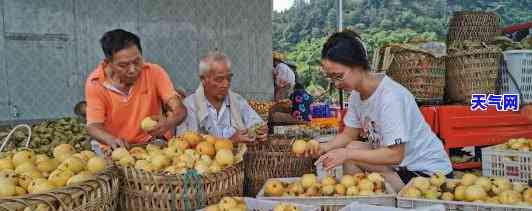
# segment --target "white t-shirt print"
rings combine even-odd
[[[453,170],[448,156],[445,152],[441,142],[425,121],[416,103],[413,95],[403,86],[384,75],[383,78],[376,90],[367,100],[362,101],[358,92],[352,91],[347,114],[344,120],[345,124],[349,127],[361,129],[361,136],[366,137],[373,148],[386,147],[399,144],[405,144],[405,156],[399,166],[404,167],[411,171],[420,171],[428,174],[432,174],[438,171],[448,174]]]

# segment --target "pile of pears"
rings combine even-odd
[[[383,194],[385,193],[385,184],[384,179],[379,173],[371,173],[367,174],[363,173],[359,173],[352,175],[344,174],[338,182],[333,176],[325,176],[320,182],[315,174],[305,174],[296,181],[292,183],[288,183],[275,179],[271,179],[266,182],[264,189],[264,195],[268,197],[304,197],[327,196],[369,196]]]
[[[66,186],[81,183],[95,178],[97,174],[107,168],[107,162],[104,158],[96,156],[94,152],[90,151],[82,151],[78,153],[71,144],[61,144],[53,149],[53,157],[50,157],[45,154],[38,154],[30,149],[21,149],[0,154],[0,198],[5,197],[22,196],[26,194],[42,193]]]
[[[434,200],[459,201],[492,204],[516,205],[523,206],[532,206],[532,187],[519,183],[513,183],[504,177],[495,177],[491,178],[485,177],[480,177],[473,174],[467,173],[459,180],[446,180],[444,174],[438,173],[429,178],[423,177],[417,177],[412,180],[411,184],[403,189],[400,193],[401,196],[408,198],[421,198]]]
[[[318,141],[313,139],[308,141],[307,141],[303,139],[297,139],[299,140],[295,140],[292,145],[292,152],[299,156],[303,154],[306,150],[313,149],[319,149],[320,145]]]
[[[529,152],[532,148],[532,139],[522,138],[512,138],[514,139],[509,139],[506,143],[498,145],[497,144],[497,149],[506,150],[515,150],[525,152]]]
[[[189,131],[184,133],[182,136],[173,138],[169,141],[167,146],[163,147],[149,143],[145,148],[139,147],[134,147],[129,150],[125,148],[118,148],[114,150],[111,155],[112,160],[120,166],[127,167],[131,167],[148,172],[175,175],[184,174],[191,169],[195,169],[199,174],[214,173],[219,172],[226,167],[231,166],[243,160],[243,155],[245,151],[240,151],[235,154],[233,143],[227,139],[221,139],[208,135],[202,135],[198,133]]]
[[[204,210],[209,211],[244,211],[248,210],[248,207],[243,197],[223,197],[218,204],[210,205]],[[301,209],[290,203],[282,202],[280,203],[279,203],[273,207],[273,211],[301,211]]]

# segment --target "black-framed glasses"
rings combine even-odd
[[[322,68],[324,67],[320,67],[320,71],[322,76],[328,80],[330,82],[336,82],[343,81],[345,78],[345,73],[328,73]]]

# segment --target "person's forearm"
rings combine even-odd
[[[90,136],[100,142],[102,142],[106,144],[108,144],[116,139],[117,138],[107,132],[104,128],[103,125],[95,124],[89,124],[87,128],[88,131],[87,131]]]
[[[176,127],[182,123],[186,118],[187,112],[186,108],[178,97],[173,97],[167,102],[168,106],[170,109],[170,114],[167,118],[167,119],[173,127]]]
[[[402,152],[395,151],[389,148],[381,148],[372,150],[354,149],[347,149],[347,154],[348,160],[352,160],[356,162],[375,165],[398,165],[403,159]]]
[[[349,135],[345,133],[342,133],[338,135],[333,139],[325,144],[324,143],[326,151],[330,151],[331,150],[345,147],[348,143],[354,139],[349,136]]]

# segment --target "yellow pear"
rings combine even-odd
[[[218,205],[219,206],[221,210],[229,210],[237,206],[237,202],[231,197],[223,197],[220,201]]]
[[[284,192],[284,188],[282,183],[278,180],[272,179],[266,182],[264,190],[264,194],[267,196],[272,196],[277,197],[282,196]]]
[[[205,141],[198,143],[195,150],[199,152],[199,153],[203,155],[207,155],[211,157],[214,157],[216,154],[215,146],[214,145],[209,143]]]
[[[0,171],[7,169],[9,169],[14,170],[14,166],[12,162],[12,160],[5,158],[1,159],[0,160]]]
[[[91,158],[90,158],[87,164],[87,170],[90,172],[94,174],[98,173],[106,169],[107,163],[105,159],[101,157],[96,156]]]
[[[473,186],[468,186],[465,191],[465,195],[466,201],[471,201],[484,200],[487,196],[487,194],[485,190],[482,186],[478,185],[471,185]]]
[[[42,193],[50,191],[56,188],[51,182],[41,182],[36,184],[32,187],[32,191],[29,193]]]
[[[198,174],[202,175],[209,172],[209,166],[201,163],[197,163],[195,166],[195,170],[196,170]]]
[[[157,152],[157,153],[160,152],[161,152],[161,147],[158,145],[152,144],[148,144],[146,147],[146,149],[148,153],[149,154],[151,155]]]
[[[343,175],[340,181],[340,185],[341,184],[348,188],[356,185],[356,181],[353,176],[349,175],[345,174],[347,175]]]
[[[19,186],[16,186],[15,189],[15,196],[22,196],[26,194],[27,194],[26,190],[23,188]]]
[[[344,185],[340,184],[336,184],[335,189],[336,194],[337,194],[341,196],[345,195],[346,193],[347,188]]]
[[[45,154],[37,154],[35,157],[35,163],[38,163],[43,161],[51,159]]]
[[[83,150],[85,151],[82,151],[79,153],[87,158],[86,162],[87,161],[92,158],[96,156],[96,153],[92,152],[93,151]]]
[[[367,175],[367,179],[375,183],[382,182],[384,182],[384,178],[378,173],[372,172],[374,173],[371,173]]]
[[[220,211],[219,206],[218,208],[218,204],[214,204],[216,205],[211,205],[205,208],[205,211]]]
[[[52,184],[57,187],[63,187],[72,176],[74,176],[74,173],[68,169],[57,169],[51,173],[48,179],[48,181]]]
[[[217,140],[217,138],[211,135],[204,135],[204,137],[203,137],[205,141],[211,144],[215,145],[215,144]]]
[[[16,183],[17,181],[17,174],[14,170],[6,169],[0,171],[0,179],[5,179],[9,180],[13,183]]]
[[[10,197],[15,195],[16,193],[16,186],[11,180],[5,179],[0,179],[0,198],[3,197]]]
[[[320,144],[317,140],[311,139],[313,140],[309,140],[306,144],[306,148],[309,149],[318,149],[320,148]]]
[[[491,180],[489,178],[485,177],[479,177],[475,182],[474,184],[483,187],[485,191],[487,191],[491,190],[492,186],[491,188]]]
[[[133,166],[135,164],[135,160],[132,156],[128,155],[127,155],[123,157],[118,161],[118,163],[119,165],[125,167]]]
[[[37,179],[33,179],[30,183],[26,189],[28,193],[32,193],[33,191],[33,187],[34,187],[40,183],[47,182],[48,182],[48,180],[43,178],[35,178]]]
[[[323,185],[321,191],[322,195],[326,196],[330,196],[334,194],[335,190],[335,185]]]
[[[169,159],[165,156],[161,154],[162,155],[157,155],[151,156],[149,160],[150,160],[151,164],[155,167],[156,170],[160,170],[166,167],[166,166],[170,165],[170,159]]]
[[[496,194],[499,194],[508,190],[511,190],[512,188],[512,184],[509,180],[508,178],[502,177],[495,177],[492,182],[492,192]]]
[[[216,154],[215,158],[216,162],[222,166],[228,166],[233,164],[234,160],[234,156],[232,152],[232,151],[225,149],[220,149]]]
[[[50,172],[56,169],[58,166],[59,165],[57,160],[53,159],[46,159],[48,160],[44,160],[37,162],[36,163],[36,167],[39,171],[44,172]]]
[[[15,173],[20,174],[24,172],[28,172],[32,171],[37,170],[37,169],[33,163],[27,162],[25,163],[23,163],[17,166],[15,170]]]
[[[218,151],[222,149],[226,149],[227,150],[232,151],[234,146],[233,147],[233,143],[230,140],[226,139],[218,139],[220,140],[216,140],[215,146],[215,150]]]
[[[29,185],[30,185],[33,180],[34,179],[30,176],[32,175],[24,174],[23,175],[19,175],[17,181],[18,185],[24,188],[25,189],[27,189]],[[41,178],[43,177],[38,177]]]
[[[524,201],[528,203],[530,205],[532,205],[532,187],[530,187],[526,189],[523,193],[523,197]]]
[[[292,152],[296,154],[296,155],[300,155],[304,153],[306,148],[306,144],[307,144],[305,140],[296,140],[292,145]]]
[[[461,180],[461,184],[465,186],[470,186],[474,184],[478,177],[476,175],[469,173],[465,173],[467,174],[464,174]]]
[[[346,195],[349,196],[357,196],[359,192],[359,191],[358,187],[354,186],[351,186],[347,188]]]
[[[373,191],[374,189],[374,183],[367,179],[362,179],[358,184],[358,186],[361,192],[364,191]]]
[[[58,168],[65,169],[65,168],[71,171],[76,174],[84,170],[86,165],[86,162],[81,159],[77,157],[71,156],[63,161]]]
[[[463,185],[461,185],[455,188],[454,196],[454,199],[460,201],[464,201],[466,198],[466,194],[465,192],[467,187]]]
[[[138,160],[137,162],[136,160],[135,167],[137,169],[143,170],[149,172],[150,172],[154,171],[154,167],[153,166],[149,161],[145,160]]]
[[[119,148],[118,148],[114,150],[113,151],[111,157],[113,161],[118,161],[124,157],[128,156],[130,155],[126,148],[121,147]]]
[[[66,184],[69,185],[78,184],[95,178],[95,176],[91,174],[87,173],[81,173],[76,175],[75,175],[70,178],[67,182]]]
[[[312,174],[305,174],[301,177],[300,181],[304,189],[305,189],[309,188],[317,183],[317,179],[316,175]]]
[[[176,146],[170,146],[164,149],[163,150],[163,154],[168,157],[170,158],[172,157],[176,157],[182,154],[184,152],[181,149]]]
[[[334,177],[330,176],[327,176],[323,178],[321,182],[322,186],[333,185],[337,184],[336,183],[336,181]]]
[[[75,149],[69,144],[60,144],[54,148],[53,153],[54,158],[55,158],[60,162],[64,161],[66,159],[74,154],[75,154]]]
[[[203,137],[199,134],[195,132],[190,131],[186,131],[182,136],[183,140],[185,140],[189,144],[191,148],[195,148],[197,144],[199,144],[202,140],[203,142]]]
[[[16,167],[24,163],[34,163],[35,161],[35,154],[30,150],[21,150],[23,151],[16,152],[13,156],[12,160],[12,164]]]
[[[454,197],[454,194],[449,192],[444,192],[441,197],[442,200],[451,201],[453,201]]]
[[[141,129],[147,132],[152,130],[157,126],[158,122],[154,120],[150,117],[145,117],[141,122]]]
[[[210,166],[209,167],[209,172],[213,173],[217,173],[221,171],[222,168],[221,167],[217,162],[212,162]]]
[[[431,184],[429,179],[424,177],[415,177],[413,180],[413,186],[417,188],[423,192],[429,189],[431,185]]]

